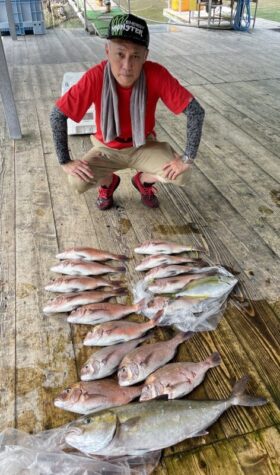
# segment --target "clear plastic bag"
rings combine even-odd
[[[226,289],[220,292],[216,292],[215,298],[210,296],[200,299],[184,300],[184,296],[179,293],[171,297],[161,295],[162,301],[162,306],[154,305],[155,301],[155,295],[148,290],[149,283],[143,280],[137,282],[134,291],[134,299],[135,303],[142,301],[142,308],[141,313],[152,320],[159,309],[163,310],[162,316],[157,323],[160,326],[173,326],[182,331],[191,331],[198,332],[215,330],[222,317],[226,307],[226,302],[230,293],[238,281],[232,274],[222,267],[217,268],[217,275],[229,277],[229,284]]]
[[[31,435],[15,429],[8,429],[0,434],[0,475],[147,475],[151,473],[159,462],[161,452],[159,451],[148,453],[140,457],[122,457],[112,459],[86,455],[76,451],[74,452],[66,444],[64,440],[65,433],[71,424],[69,424],[60,428],[41,432],[35,435]]]

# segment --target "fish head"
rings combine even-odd
[[[118,425],[118,418],[113,412],[107,411],[95,415],[89,416],[79,419],[72,424],[66,432],[65,439],[66,443],[79,450],[86,453],[95,453],[107,447],[113,439]]]
[[[96,325],[92,331],[87,333],[87,334],[85,338],[85,342],[90,340],[94,338],[96,340],[100,339],[102,337],[103,331],[100,325]]]
[[[128,386],[138,381],[139,379],[140,373],[140,369],[138,364],[136,363],[129,363],[131,364],[124,365],[119,368],[118,373],[118,381],[120,386]]]
[[[78,384],[71,387],[65,389],[55,398],[54,403],[55,406],[61,408],[66,408],[70,407],[78,402],[82,394],[82,390]]]
[[[81,380],[84,381],[88,381],[92,379],[92,376],[94,376],[98,375],[101,366],[99,361],[97,360],[92,361],[94,362],[88,362],[82,367],[81,372]]]

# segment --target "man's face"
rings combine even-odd
[[[112,74],[120,86],[127,88],[131,87],[136,82],[140,75],[144,63],[148,55],[148,51],[145,46],[139,45],[128,41],[115,39],[109,41],[106,45],[106,54],[111,67]]]

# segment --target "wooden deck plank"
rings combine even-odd
[[[58,410],[54,415],[53,398],[64,374],[70,374],[76,369],[72,359],[67,358],[67,355],[74,355],[68,329],[56,318],[43,316],[42,309],[46,300],[43,289],[47,276],[52,257],[57,250],[57,239],[52,214],[52,209],[45,168],[35,106],[31,101],[18,102],[20,119],[23,129],[25,140],[16,143],[16,257],[17,264],[16,273],[16,315],[17,321],[16,336],[16,425],[20,430],[36,431],[53,426],[54,420],[58,426],[70,418]]]
[[[1,414],[5,414],[5,418],[1,417],[0,428],[0,432],[8,426],[13,427],[15,419],[15,382],[16,366],[15,362],[16,356],[15,338],[16,328],[15,303],[15,298],[13,290],[15,286],[15,246],[14,223],[15,204],[14,167],[14,146],[12,142],[0,137],[0,217],[0,259],[1,263],[0,270],[0,371],[1,376],[0,381],[0,410]],[[0,130],[5,130],[2,120]]]
[[[223,475],[226,473],[230,475],[268,475],[277,474],[279,470],[280,449],[279,442],[279,431],[275,428],[266,428],[251,434],[247,434],[242,437],[237,437],[200,448],[200,451],[195,451],[185,452],[168,457],[164,457],[159,465],[154,472],[154,475],[171,475],[188,473],[190,475],[203,475],[206,473],[210,473],[214,475]]]

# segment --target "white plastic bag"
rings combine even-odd
[[[64,440],[65,433],[71,424],[69,424],[60,428],[41,432],[35,435],[30,435],[24,432],[13,429],[8,429],[0,434],[0,475],[147,475],[151,473],[159,462],[161,452],[159,451],[148,453],[140,457],[122,457],[112,459],[94,456],[88,456],[77,451],[73,452],[66,444]]]
[[[222,267],[217,267],[217,275],[221,276],[225,276],[230,279],[230,283],[225,291],[217,292],[215,297],[209,297],[201,299],[184,300],[184,296],[179,296],[180,292],[172,296],[162,295],[158,298],[156,306],[153,307],[155,295],[148,290],[149,283],[142,280],[136,283],[134,290],[134,301],[137,303],[142,300],[143,304],[141,313],[151,320],[160,309],[164,312],[157,324],[160,326],[173,326],[182,331],[191,331],[198,332],[215,330],[223,315],[225,309],[228,296],[238,281],[232,274]],[[162,306],[157,305],[161,298],[162,298]]]

